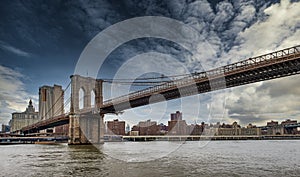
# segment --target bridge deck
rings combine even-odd
[[[36,131],[41,130],[54,127],[57,126],[67,124],[69,123],[69,115],[62,114],[64,115],[61,115],[54,117],[50,119],[43,120],[36,123],[22,128],[21,130],[22,132],[31,133],[38,132]]]
[[[300,56],[300,45],[298,46],[292,47],[256,57],[248,59],[221,67],[204,72],[191,74],[191,76],[180,79],[149,88],[131,93],[127,95],[122,96],[105,101],[101,107],[102,112],[114,112],[121,111],[125,109],[132,108],[149,104],[149,100],[151,96],[151,103],[183,97],[211,91],[221,89],[267,80],[291,75],[298,74],[300,70],[299,60]],[[165,97],[158,96],[155,95],[162,95]]]

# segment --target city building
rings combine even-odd
[[[171,120],[172,121],[177,121],[182,120],[182,113],[179,111],[174,112],[176,113],[172,113],[170,114]]]
[[[278,121],[274,121],[272,120],[271,122],[267,122],[267,126],[271,127],[280,125],[278,123]]]
[[[146,121],[141,121],[137,124],[139,125],[135,125],[132,127],[132,131],[134,132],[138,132],[138,134],[142,136],[145,135],[160,135],[160,126],[156,124],[158,123],[155,121],[151,121],[150,119]]]
[[[186,128],[186,134],[188,135],[192,135],[193,132],[196,126],[197,125],[192,124],[191,125],[187,125]]]
[[[28,106],[24,112],[16,112],[12,113],[12,119],[10,125],[11,123],[11,132],[15,132],[15,131],[19,130],[24,127],[35,123],[39,121],[40,120],[38,116],[38,112],[35,111],[35,109],[32,104],[32,103],[31,99]]]
[[[297,125],[298,124],[297,120],[292,120],[288,119],[284,121],[283,120],[281,124],[284,128],[284,134],[297,134],[298,132],[298,127],[293,125]]]
[[[240,125],[237,124],[237,122],[233,122],[233,124],[232,125],[226,124],[223,123],[220,127],[217,127],[216,135],[219,136],[230,136],[241,135],[241,130]]]
[[[112,121],[107,121],[106,124],[106,129],[105,133],[108,135],[125,135],[125,121],[120,121],[117,119],[116,119]]]
[[[293,120],[287,119],[286,120],[281,122],[281,125],[285,126],[286,125],[293,125],[297,124],[297,120]]]
[[[43,86],[39,88],[39,116],[40,120],[43,120],[55,117],[64,114],[64,92],[62,88],[62,86],[56,85],[52,86],[54,87],[48,86]],[[68,134],[68,125],[61,125],[63,126],[59,126],[45,130],[45,132],[51,132],[61,134]]]
[[[168,134],[171,135],[186,135],[187,133],[187,125],[185,120],[182,120],[182,113],[178,111],[175,112],[177,113],[171,113],[170,118],[171,116],[171,120],[169,121],[168,122]]]
[[[236,121],[231,124],[227,124],[218,122],[215,124],[206,124],[203,122],[200,124],[196,124],[198,123],[188,125],[182,118],[182,113],[178,111],[170,115],[170,121],[168,121],[168,126],[162,124],[157,124],[157,122],[149,120],[140,122],[136,125],[134,125],[128,135],[134,136],[161,135],[193,135],[216,136],[227,136],[231,137],[238,136],[248,136],[252,137],[255,136],[268,135],[272,136],[279,135],[293,135],[300,134],[300,125],[296,120],[292,120],[288,119],[284,121],[280,124],[276,121],[267,122],[267,126],[259,127],[250,123],[244,127],[240,126]]]
[[[194,135],[202,135],[202,134],[204,130],[205,126],[204,122],[202,122],[201,125],[197,124],[195,124],[187,125],[187,134]]]
[[[298,134],[298,131],[297,120],[292,120],[288,119],[286,120],[281,122],[281,124],[280,124],[276,121],[267,122],[267,126],[262,127],[262,134],[265,135],[283,135]]]
[[[129,136],[139,136],[139,131],[130,131],[129,134]]]
[[[269,122],[267,122],[267,126],[263,127],[262,128],[262,134],[265,135],[282,135],[284,134],[284,130],[283,126],[278,123],[278,121],[273,121],[273,120]]]
[[[167,134],[168,130],[168,126],[163,124],[164,123],[160,123],[158,126],[159,131],[159,135],[163,135]]]
[[[67,136],[69,133],[69,124],[64,124],[66,125],[57,126],[52,130],[53,129],[48,129],[48,132],[54,131],[52,132],[55,133],[57,135],[62,135]]]
[[[213,133],[218,136],[257,136],[261,135],[261,129],[256,127],[255,125],[250,124],[246,127],[241,127],[237,122],[233,122],[233,124],[227,124],[223,123],[221,126],[221,124],[217,124],[211,127],[210,129],[215,129],[214,130],[210,130],[210,133]],[[214,134],[210,134],[212,135]]]
[[[54,87],[48,86],[43,86],[39,88],[39,118],[42,120],[48,119],[50,118],[64,114],[64,92],[62,88],[62,86],[56,85],[52,86]]]
[[[252,136],[250,135],[260,136],[261,134],[261,129],[256,127],[242,127],[244,128],[240,128],[240,135],[241,135]]]

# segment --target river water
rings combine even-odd
[[[57,145],[4,145],[0,146],[0,176],[103,176],[137,176],[141,177],[154,176],[300,176],[300,140],[288,140],[280,141],[275,140],[267,141],[258,141],[207,141],[169,142],[165,141],[157,142],[109,142],[99,146],[69,146],[65,144]]]

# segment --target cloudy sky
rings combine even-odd
[[[194,55],[175,42],[150,36],[132,40],[121,45],[109,54],[98,73],[98,78],[115,78],[118,74],[125,78],[133,78],[131,74],[146,68],[159,74],[179,74],[198,71],[202,71],[276,50],[299,45],[300,33],[300,2],[289,0],[276,1],[242,0],[227,1],[213,0],[192,0],[152,1],[134,0],[120,1],[91,0],[87,1],[75,0],[31,1],[1,0],[0,5],[0,123],[8,123],[12,112],[25,110],[29,99],[33,99],[36,109],[38,109],[38,88],[43,85],[59,84],[65,88],[70,81],[69,76],[73,74],[80,55],[90,41],[98,34],[114,25],[137,17],[152,16],[165,17],[179,21],[193,29],[198,34],[192,45]],[[300,98],[299,75],[270,81],[262,82],[244,86],[157,104],[127,111],[121,115],[116,116],[108,115],[107,119],[118,118],[126,121],[132,125],[139,120],[153,119],[166,124],[170,113],[179,110],[183,112],[184,117],[189,123],[200,122],[228,122],[237,121],[243,125],[250,123],[261,125],[270,120],[283,120],[287,118],[300,120]],[[112,92],[109,84],[105,84],[106,99],[124,93],[119,90]],[[121,68],[134,66],[131,70]],[[104,42],[98,45],[108,45]],[[160,71],[156,68],[165,68]],[[109,36],[114,40],[114,36]]]

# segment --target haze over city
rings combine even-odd
[[[223,1],[193,1],[189,2],[177,1],[125,1],[92,1],[85,3],[78,1],[35,1],[24,2],[20,1],[1,1],[0,12],[1,19],[0,26],[0,101],[0,124],[7,124],[11,117],[11,113],[24,111],[28,104],[29,99],[33,100],[34,107],[38,109],[38,90],[40,86],[57,84],[62,85],[64,89],[70,81],[69,76],[73,74],[76,64],[83,49],[94,36],[111,25],[133,17],[150,16],[163,16],[181,21],[196,30],[204,40],[200,41],[194,47],[198,55],[192,57],[189,52],[177,44],[162,39],[150,38],[135,39],[120,46],[107,57],[98,74],[98,78],[113,78],[121,66],[135,56],[148,52],[157,52],[163,54],[164,58],[158,63],[153,63],[153,66],[157,65],[166,66],[166,70],[178,67],[168,61],[168,56],[175,58],[187,68],[190,73],[208,70],[231,63],[277,50],[298,45],[300,33],[300,3],[296,1],[281,0],[283,1],[235,1],[231,2]],[[212,122],[231,122],[236,121],[243,125],[250,123],[260,125],[271,120],[299,119],[300,95],[299,84],[299,76],[292,76],[275,80],[262,82],[214,92],[151,105],[126,111],[120,115],[107,115],[106,120],[117,118],[124,120],[132,125],[141,120],[151,119],[164,123],[168,121],[170,113],[179,110],[183,112],[184,119],[189,123]],[[104,99],[109,99],[113,94],[109,84],[104,84]],[[147,67],[142,63],[136,63],[136,68]],[[122,78],[131,78],[130,72],[136,72],[132,70]],[[186,72],[179,69],[175,74],[183,74]],[[197,115],[193,114],[194,110],[199,110]],[[85,76],[89,76],[88,70]]]

